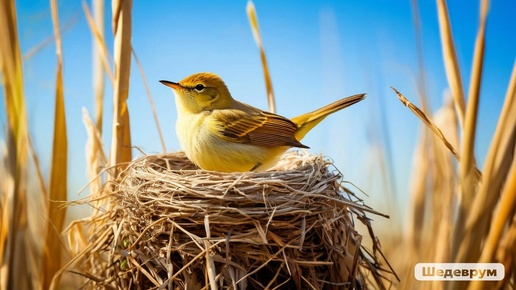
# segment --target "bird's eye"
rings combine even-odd
[[[205,87],[205,86],[201,84],[197,84],[195,87],[195,90],[198,91],[202,91]]]

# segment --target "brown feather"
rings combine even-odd
[[[259,110],[249,112],[233,109],[223,109],[221,110],[213,110],[210,115],[208,124],[212,126],[216,126],[215,131],[219,133],[219,137],[228,141],[268,147],[275,146],[284,146],[306,148],[310,148],[300,143],[295,137],[298,126],[288,119],[275,114]]]

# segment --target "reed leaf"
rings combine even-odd
[[[446,74],[451,92],[454,98],[457,112],[458,112],[461,128],[464,125],[465,107],[464,95],[462,81],[454,44],[451,27],[447,6],[445,0],[437,0],[437,8],[443,55]]]
[[[24,94],[23,93],[23,83],[21,57],[16,26],[16,13],[13,1],[2,1],[0,8],[0,29],[2,40],[0,45],[2,56],[0,59],[1,62],[4,92],[5,105],[8,129],[7,134],[8,150],[15,149],[8,156],[15,159],[9,161],[9,165],[14,169],[20,169],[26,164],[27,158],[27,118]],[[18,174],[17,170],[12,170]]]
[[[474,192],[474,187],[477,183],[474,177],[474,169],[476,166],[474,155],[474,144],[476,132],[476,127],[479,99],[482,76],[485,45],[485,34],[489,0],[484,0],[481,2],[480,21],[479,30],[477,36],[473,60],[472,71],[469,88],[468,102],[467,107],[463,138],[461,145],[461,154],[463,158],[460,165],[461,179],[461,184],[463,191],[463,197],[468,197],[468,202],[466,205],[467,208]]]
[[[95,122],[98,132],[102,135],[103,120],[104,94],[106,65],[108,63],[107,49],[105,49],[104,34],[104,6],[105,4],[103,0],[92,0],[94,16],[93,17],[95,26],[94,43],[92,48],[93,56],[92,55],[93,63],[93,77],[95,117]],[[99,150],[103,150],[103,148],[98,148]],[[87,5],[85,9],[87,11]]]
[[[27,164],[28,154],[27,145],[28,134],[27,115],[23,87],[22,61],[18,38],[16,8],[13,0],[0,1],[0,54],[0,64],[4,94],[4,99],[7,121],[6,140],[7,150],[6,159],[8,176],[11,176],[12,186],[6,189],[1,198],[2,215],[0,235],[0,270],[0,289],[35,289],[34,281],[30,278],[32,271],[37,271],[35,263],[32,241],[27,222]],[[5,182],[9,182],[10,178],[6,177]]]
[[[458,161],[460,157],[458,152],[453,146],[447,139],[442,132],[428,116],[421,110],[407,99],[398,91],[395,88],[391,87],[398,97],[401,103],[411,110],[438,138],[441,139],[444,144]]]
[[[62,248],[61,233],[63,228],[66,211],[66,207],[62,206],[67,199],[67,191],[68,145],[66,119],[64,99],[63,68],[62,51],[61,34],[59,24],[58,8],[56,0],[51,0],[50,2],[56,45],[57,66],[56,81],[54,131],[52,153],[50,178],[49,189],[49,199],[47,203],[48,214],[47,221],[46,236],[43,253],[42,270],[40,280],[42,289],[50,289],[51,282],[55,287],[59,286],[60,276],[53,276],[61,267]]]
[[[260,50],[260,54],[264,76],[267,94],[268,103],[270,112],[275,113],[276,111],[275,99],[273,89],[272,83],[269,72],[266,56],[261,37],[258,24],[258,20],[256,10],[254,5],[252,1],[248,1],[246,9],[248,17],[251,27],[255,41]]]
[[[118,170],[126,167],[122,162],[128,162],[132,159],[129,111],[127,104],[129,89],[129,84],[131,61],[131,33],[132,25],[131,20],[132,0],[112,0],[114,40],[114,63],[115,65],[113,101],[114,110],[113,117],[113,124],[110,163],[113,165],[122,164],[115,169],[112,176],[117,176]]]
[[[457,161],[461,161],[458,151],[454,147],[447,139],[439,128],[435,124],[422,110],[417,107],[407,99],[398,91],[395,88],[391,87],[395,92],[397,94],[398,98],[402,104],[409,108],[418,118],[422,120],[425,125],[438,137],[449,150],[456,159]],[[476,178],[480,180],[482,178],[482,174],[479,169],[475,167],[475,174]]]

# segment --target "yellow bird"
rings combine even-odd
[[[220,77],[212,73],[198,73],[187,77],[178,83],[162,80],[160,82],[172,88],[174,92],[178,115],[176,125],[176,131],[181,147],[191,161],[201,168],[207,170],[226,172],[263,171],[273,166],[284,152],[290,147],[310,148],[299,142],[309,131],[330,114],[354,104],[364,99],[366,94],[359,94],[340,100],[316,110],[290,119],[268,112],[259,109],[233,99],[226,85]]]

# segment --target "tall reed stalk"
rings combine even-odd
[[[0,1],[0,54],[0,62],[4,95],[4,99],[7,118],[6,139],[7,144],[6,160],[6,174],[2,178],[0,201],[1,212],[2,216],[0,224],[0,289],[35,289],[34,280],[30,278],[32,273],[37,273],[37,264],[33,249],[34,241],[29,231],[27,222],[28,218],[27,214],[28,134],[27,116],[23,86],[22,62],[17,29],[17,18],[14,0]]]
[[[113,104],[114,108],[113,121],[113,134],[112,136],[110,165],[121,165],[114,168],[113,176],[117,176],[119,170],[125,168],[124,162],[129,162],[132,158],[132,153],[130,127],[129,110],[127,104],[131,63],[131,57],[132,47],[131,42],[132,20],[132,0],[112,0],[114,42],[114,81]]]

